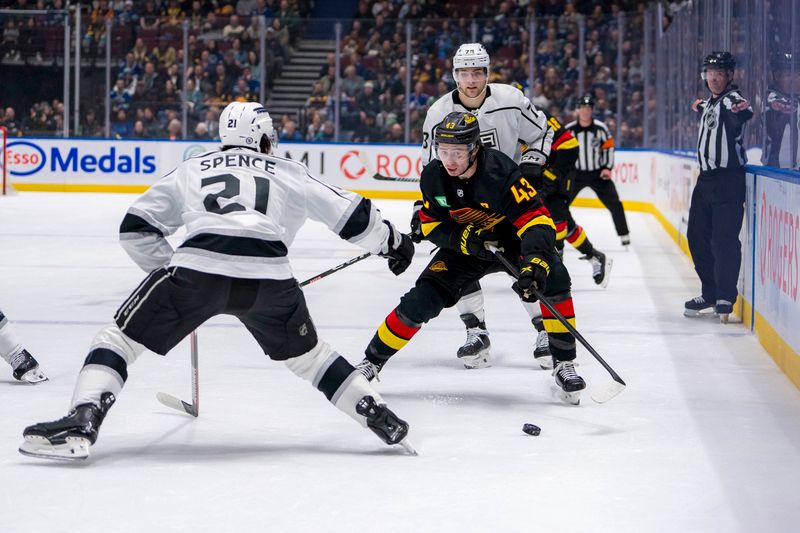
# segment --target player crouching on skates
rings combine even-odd
[[[12,376],[18,381],[31,384],[37,384],[47,380],[46,376],[41,370],[37,361],[19,342],[12,332],[8,320],[0,310],[0,355],[12,368]]]
[[[490,242],[503,249],[505,256],[520,265],[520,276],[514,288],[528,302],[535,301],[531,289],[536,288],[549,298],[558,310],[574,325],[574,312],[570,289],[570,277],[555,249],[555,226],[539,195],[511,158],[496,150],[483,148],[480,142],[480,131],[477,116],[467,112],[451,112],[436,129],[434,139],[437,158],[423,168],[420,185],[424,204],[419,213],[422,235],[440,248],[413,286],[401,299],[400,303],[384,320],[365,351],[366,357],[359,365],[366,378],[373,379],[393,355],[406,345],[424,324],[458,301],[464,290],[500,263],[485,245]],[[573,362],[576,356],[575,339],[543,305],[541,309],[555,365],[555,382],[572,403],[578,403],[580,391],[586,387],[584,380],[575,373]]]
[[[95,336],[74,390],[69,413],[59,420],[26,427],[21,453],[53,459],[86,459],[105,417],[128,377],[128,368],[146,348],[163,355],[208,319],[220,314],[231,314],[241,321],[272,360],[283,361],[292,372],[312,383],[339,409],[375,433],[386,443],[407,446],[408,424],[396,416],[360,372],[319,338],[287,258],[288,248],[307,217],[323,222],[342,238],[389,259],[390,270],[399,275],[411,264],[414,244],[391,225],[367,199],[319,181],[303,164],[271,155],[276,139],[272,121],[265,107],[255,103],[229,103],[220,116],[221,149],[185,161],[149,189],[131,206],[120,227],[121,243],[133,260],[149,274],[119,309],[112,323]],[[164,238],[185,224],[188,236],[175,251]]]

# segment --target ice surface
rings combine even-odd
[[[492,331],[493,368],[465,371],[454,355],[465,334],[455,310],[449,309],[425,327],[385,368],[377,385],[391,407],[411,424],[410,438],[421,455],[412,458],[388,447],[326,402],[319,392],[264,356],[242,326],[229,317],[215,319],[199,330],[201,410],[198,420],[168,409],[155,400],[158,390],[191,400],[188,341],[164,358],[147,352],[129,370],[129,381],[109,415],[87,463],[63,464],[27,458],[16,453],[25,425],[57,418],[66,413],[75,378],[91,340],[143,276],[117,244],[116,229],[133,196],[29,193],[0,199],[0,305],[20,337],[52,380],[35,388],[19,384],[0,366],[0,532],[80,531],[129,532],[363,531],[790,532],[800,523],[800,395],[744,327],[682,317],[682,301],[698,294],[698,283],[690,264],[650,215],[629,213],[633,245],[623,252],[606,211],[576,208],[575,215],[597,247],[615,258],[611,281],[606,291],[593,285],[590,265],[568,249],[579,329],[629,384],[626,392],[604,405],[594,404],[586,394],[580,407],[569,406],[554,398],[551,376],[532,361],[533,331],[504,274],[486,278],[487,323]],[[370,258],[305,288],[319,334],[355,364],[378,326],[426,264],[430,246],[420,245],[411,269],[396,279],[380,258]],[[297,278],[303,280],[362,252],[312,222],[301,231],[291,253]],[[605,385],[610,377],[586,351],[579,348],[579,370],[591,388]],[[377,201],[385,215],[405,230],[411,209],[409,201]],[[521,433],[525,421],[543,428],[538,438]]]

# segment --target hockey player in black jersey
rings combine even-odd
[[[128,211],[120,228],[121,243],[134,261],[150,274],[121,306],[112,323],[97,334],[80,372],[67,417],[26,427],[20,453],[44,458],[85,459],[96,440],[99,427],[127,379],[129,366],[147,349],[164,356],[187,335],[213,316],[226,313],[239,319],[271,359],[284,362],[294,374],[311,382],[331,403],[389,444],[407,445],[408,425],[387,408],[381,397],[361,373],[317,335],[302,292],[294,278],[287,255],[295,235],[308,216],[323,223],[342,238],[389,259],[389,267],[396,275],[406,270],[413,256],[413,244],[379,213],[369,200],[325,183],[313,176],[305,165],[272,155],[276,139],[270,116],[260,104],[233,102],[221,112],[219,128],[223,148],[186,160],[150,188]],[[165,237],[185,226],[187,235],[175,251]]]
[[[479,138],[480,129],[477,116],[467,112],[454,112],[447,115],[436,129],[434,141],[437,158],[423,168],[420,184],[424,203],[419,212],[420,232],[440,248],[412,288],[401,299],[400,304],[385,318],[365,351],[366,357],[359,366],[368,378],[373,379],[392,356],[404,346],[424,324],[458,301],[465,289],[497,266],[497,258],[484,246],[488,242],[497,243],[509,259],[520,264],[520,276],[514,287],[524,301],[535,301],[530,292],[531,287],[538,288],[570,322],[574,324],[574,313],[570,289],[570,277],[555,248],[556,233],[555,226],[537,191],[509,157],[498,151],[482,147]],[[575,404],[586,383],[574,371],[575,339],[543,306],[541,310],[555,365],[555,382]]]

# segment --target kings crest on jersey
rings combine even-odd
[[[552,132],[547,127],[547,117],[534,107],[521,91],[509,85],[493,83],[488,83],[486,90],[486,97],[482,105],[477,109],[468,109],[461,101],[458,90],[454,90],[436,101],[427,112],[423,128],[423,151],[422,160],[424,165],[435,158],[433,143],[435,129],[447,114],[454,111],[470,111],[478,117],[480,125],[480,139],[483,146],[499,150],[511,158],[517,163],[521,162],[523,151],[522,145],[527,145],[525,156],[536,164],[542,165],[549,155],[552,142]]]

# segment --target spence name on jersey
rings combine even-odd
[[[501,243],[521,240],[521,252],[523,256],[534,254],[549,256],[554,250],[555,240],[555,227],[548,211],[537,192],[510,158],[498,150],[483,148],[478,155],[476,173],[469,179],[464,180],[450,176],[439,160],[434,160],[423,168],[420,185],[424,202],[420,214],[421,230],[425,238],[443,248],[459,250],[459,228],[469,224],[491,231]]]
[[[457,89],[443,96],[433,104],[427,113],[423,128],[423,151],[422,160],[423,166],[435,158],[433,143],[435,128],[439,125],[446,115],[454,111],[468,111],[478,116],[480,127],[480,139],[483,146],[499,150],[519,164],[523,159],[523,150],[521,145],[526,145],[524,161],[542,166],[549,154],[553,138],[552,133],[547,127],[547,119],[543,112],[536,109],[520,90],[507,84],[488,83],[486,89],[486,97],[482,105],[477,109],[469,109],[462,103]]]
[[[200,155],[185,161],[155,184],[132,205],[121,223],[120,232],[121,245],[143,270],[150,271],[166,265],[184,267],[204,272],[242,278],[288,279],[293,277],[287,256],[288,249],[307,217],[322,222],[340,237],[378,254],[390,231],[370,201],[355,194],[327,184],[312,175],[307,167],[301,163],[239,147],[233,147]],[[184,224],[188,233],[175,251],[166,239]]]

